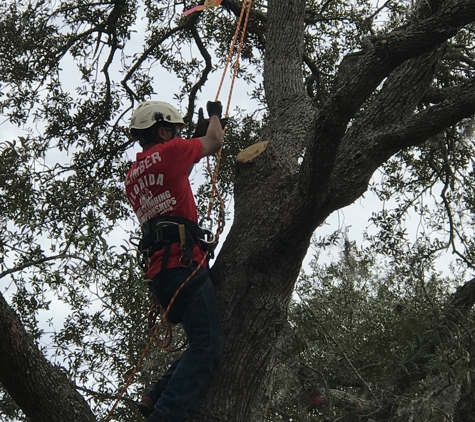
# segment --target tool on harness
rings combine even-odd
[[[199,222],[199,226],[203,231],[204,237],[204,241],[208,244],[213,244],[215,240],[215,237],[213,233],[213,222],[211,218],[209,217],[202,217]]]

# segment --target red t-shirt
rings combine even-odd
[[[141,225],[154,217],[161,216],[170,216],[186,218],[196,223],[198,219],[196,205],[189,181],[188,174],[190,167],[202,158],[202,143],[197,137],[189,140],[181,138],[175,138],[165,143],[156,145],[145,151],[137,153],[136,161],[127,174],[125,182],[127,197]],[[163,249],[153,255],[146,275],[150,280],[161,270]],[[181,267],[179,260],[181,256],[181,251],[179,243],[172,243],[167,268]],[[200,262],[204,254],[200,246],[194,245],[193,260]]]

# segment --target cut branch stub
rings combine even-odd
[[[257,157],[265,151],[269,142],[270,141],[262,141],[248,147],[242,151],[237,155],[236,160],[239,163],[248,163],[253,161]]]

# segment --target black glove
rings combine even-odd
[[[208,101],[207,104],[207,108],[208,114],[210,118],[214,115],[217,115],[221,120],[222,110],[223,108],[221,103],[220,101],[216,101],[214,102]]]
[[[203,109],[201,107],[198,112],[198,118],[195,131],[194,132],[192,136],[192,138],[196,138],[203,137],[206,135],[209,124],[210,119],[204,119]],[[228,118],[222,118],[224,119],[220,119],[220,121],[222,129],[224,129],[228,122]]]
[[[195,131],[192,136],[194,138],[204,137],[206,134],[209,124],[209,119],[204,119],[204,115],[203,110],[201,107],[198,112],[198,118],[196,126]]]

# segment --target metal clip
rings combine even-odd
[[[203,238],[200,238],[199,240],[206,244],[214,244],[215,240],[215,236],[211,230],[205,229],[202,228],[203,234]]]
[[[199,220],[199,225],[203,230],[207,230],[211,232],[213,231],[213,221],[211,217],[202,217],[200,221]],[[205,220],[207,220],[207,224],[205,226]]]
[[[193,261],[192,262],[192,259],[185,258],[182,254],[179,259],[179,262],[182,267],[189,267]],[[182,260],[186,262],[186,264],[183,263]]]

